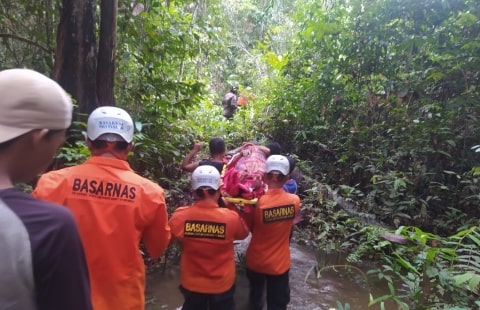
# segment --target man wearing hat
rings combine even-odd
[[[139,244],[141,239],[151,258],[157,258],[162,254],[169,242],[170,238],[164,191],[159,185],[133,171],[127,161],[128,155],[133,147],[134,126],[133,119],[124,109],[111,106],[102,106],[92,111],[87,120],[87,145],[92,155],[82,164],[50,172],[40,178],[32,195],[46,200],[63,204],[73,213],[78,224],[82,241],[85,249],[92,290],[92,300],[95,310],[118,310],[145,309],[145,265],[139,249]]]
[[[0,71],[0,309],[43,310],[92,310],[88,274],[84,252],[73,216],[67,209],[61,206],[35,199],[14,187],[16,182],[30,182],[50,164],[58,149],[64,142],[66,129],[70,126],[73,104],[65,92],[56,82],[41,74],[27,69],[11,69]]]
[[[263,309],[264,300],[263,295],[266,289],[266,301],[268,310],[286,309],[290,299],[289,279],[290,259],[290,235],[294,222],[295,215],[299,214],[300,200],[298,196],[286,192],[283,188],[284,183],[288,180],[291,171],[289,158],[281,155],[272,155],[267,158],[264,180],[268,188],[267,192],[259,198],[256,208],[250,213],[244,215],[249,217],[247,221],[251,226],[252,237],[246,255],[247,275],[250,285],[249,303],[252,310]]]
[[[214,166],[204,165],[196,168],[192,174],[192,188],[197,201],[191,206],[177,208],[169,221],[172,237],[179,240],[182,246],[181,263],[181,282],[180,289],[185,299],[182,309],[187,310],[212,309],[233,310],[234,306],[235,275],[234,240],[240,240],[248,237],[248,229],[237,212],[224,208],[219,208],[218,201],[220,194],[220,185],[221,181],[220,174]]]

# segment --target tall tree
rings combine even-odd
[[[99,38],[98,64],[97,69],[97,86],[98,100],[100,105],[115,105],[114,88],[115,62],[116,48],[117,18],[118,0],[101,0],[101,7],[100,29]]]
[[[78,112],[87,114],[98,106],[96,83],[96,70],[97,58],[96,54],[95,21],[95,9],[96,5],[95,0],[63,0],[59,25],[57,35],[57,44],[55,56],[55,61],[53,73],[54,78],[68,92],[77,100],[78,106]]]
[[[100,4],[101,11],[98,54],[95,32],[96,26],[96,0],[63,0],[57,35],[57,43],[53,76],[78,102],[78,113],[88,114],[99,105],[115,105],[114,86],[115,64],[117,14],[118,0],[103,0]]]

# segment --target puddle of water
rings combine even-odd
[[[314,273],[309,271],[316,263],[316,251],[310,247],[298,245],[292,239],[291,250],[292,264],[290,274],[291,300],[288,309],[303,310],[319,310],[336,309],[338,300],[344,305],[349,302],[351,309],[362,310],[380,309],[379,304],[368,308],[369,294],[365,280],[360,276],[352,275],[348,276],[343,270],[325,270],[319,279]],[[175,310],[183,304],[183,297],[178,289],[179,283],[179,266],[169,262],[163,275],[160,269],[147,276],[146,310]],[[242,269],[237,274],[235,303],[238,310],[248,310],[248,281]],[[236,244],[237,257],[242,257],[248,245],[249,238]],[[379,296],[384,288],[380,287],[375,293],[375,297]],[[385,309],[397,309],[392,304]]]

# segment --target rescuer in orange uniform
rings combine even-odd
[[[213,166],[206,165],[197,167],[192,174],[192,188],[196,197],[196,202],[191,206],[181,207],[175,210],[169,222],[172,232],[172,238],[178,239],[182,244],[181,265],[181,282],[180,289],[185,299],[182,310],[205,310],[209,309],[228,310],[234,310],[234,305],[235,275],[234,240],[241,240],[248,236],[248,229],[237,212],[224,208],[219,208],[218,203],[220,192],[221,177],[217,169]]]
[[[170,240],[170,232],[163,188],[151,181],[136,174],[130,167],[126,160],[127,156],[133,145],[134,124],[129,114],[120,108],[106,106],[97,108],[90,114],[87,124],[87,144],[93,156],[88,159],[82,164],[47,173],[41,177],[33,194],[36,197],[63,205],[72,211],[78,224],[82,241],[85,249],[91,284],[93,305],[95,310],[135,310],[144,309],[145,274],[144,264],[139,248],[140,239],[144,242],[150,255],[155,258],[162,254]]]
[[[267,158],[264,180],[268,187],[267,192],[259,198],[257,205],[252,212],[244,215],[250,217],[249,222],[251,226],[252,237],[246,253],[247,276],[250,284],[250,310],[262,310],[264,302],[263,296],[266,285],[267,310],[286,310],[290,299],[289,277],[290,261],[290,233],[294,223],[294,219],[300,209],[300,200],[298,196],[284,191],[283,186],[288,179],[291,171],[288,157],[280,155],[272,155]]]

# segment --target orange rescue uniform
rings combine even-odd
[[[300,198],[296,195],[287,193],[281,188],[279,189],[269,189],[259,200],[256,207],[252,209],[252,212],[246,215],[250,217],[252,236],[246,255],[246,262],[247,268],[259,273],[271,275],[279,275],[285,273],[290,267],[290,247],[289,238],[295,216],[299,214],[300,206]]]
[[[249,233],[247,227],[236,212],[225,208],[219,208],[217,202],[201,200],[190,206],[178,208],[173,214],[169,222],[172,233],[172,237],[180,240],[182,244],[181,265],[181,285],[187,290],[198,293],[213,294],[223,293],[233,286],[235,279],[235,262],[233,241],[246,238]]]
[[[85,249],[91,284],[93,305],[95,310],[133,310],[144,309],[145,273],[144,263],[139,248],[141,238],[152,257],[160,256],[170,241],[170,232],[163,188],[151,181],[136,174],[125,160],[95,156],[80,165],[50,172],[41,177],[33,194],[36,197],[63,205],[72,211],[78,224],[82,241]]]

